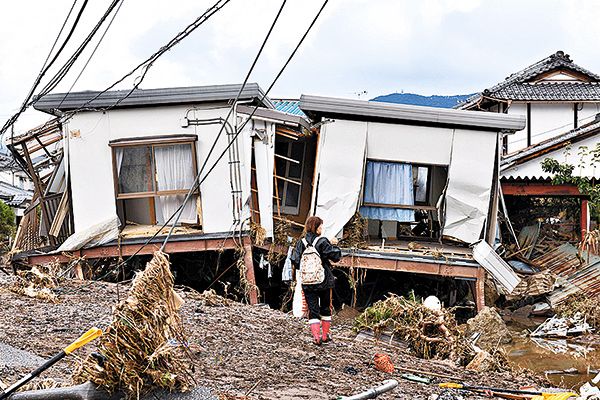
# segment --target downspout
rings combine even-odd
[[[383,384],[379,386],[370,389],[366,391],[359,394],[353,395],[348,397],[344,396],[338,396],[336,400],[354,400],[373,399],[384,393],[388,392],[392,390],[398,386],[398,381],[393,379],[383,381]]]

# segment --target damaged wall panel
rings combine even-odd
[[[450,152],[452,144],[452,129],[444,128],[437,128],[368,122],[367,152],[369,158],[382,160],[421,164],[438,165],[448,165],[450,161]]]
[[[266,124],[265,140],[255,139],[254,144],[254,152],[256,168],[256,175],[261,226],[265,229],[267,238],[273,238],[273,204],[274,182],[273,176],[274,164],[274,147],[275,134],[274,130],[275,124]]]
[[[493,180],[494,163],[496,151],[497,133],[456,129],[454,135],[448,179],[448,186],[446,191],[445,222],[443,229],[443,235],[468,243],[474,243],[479,239],[486,220],[490,202],[490,193]]]
[[[318,182],[315,214],[324,220],[323,235],[329,236],[337,235],[354,214],[357,208],[362,184],[363,169],[367,139],[367,122],[362,122],[338,120],[333,123],[322,125],[319,147],[318,176]]]

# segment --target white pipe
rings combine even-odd
[[[359,394],[354,395],[347,397],[343,396],[339,396],[336,400],[355,400],[372,399],[377,397],[382,394],[392,390],[398,386],[398,381],[393,379],[383,381],[383,384],[377,387],[372,388],[366,391]]]

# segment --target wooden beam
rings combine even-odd
[[[255,275],[253,258],[252,253],[252,245],[250,237],[244,237],[244,262],[246,269],[246,279],[251,287],[249,291],[248,296],[249,303],[253,305],[258,304],[258,291],[256,283]]]
[[[87,259],[110,258],[122,256],[129,256],[136,253],[139,249],[138,255],[147,255],[152,254],[161,247],[162,243],[152,243],[142,248],[143,244],[122,244],[119,249],[119,245],[104,246],[78,250],[71,254],[76,257],[84,257]],[[198,252],[207,251],[216,251],[224,249],[236,249],[238,246],[237,241],[230,237],[226,239],[196,239],[173,241],[168,242],[165,249],[166,253]],[[29,256],[27,262],[31,265],[39,265],[54,261],[63,262],[67,262],[72,259],[66,254],[58,254],[52,255],[46,254]]]
[[[585,236],[589,229],[588,222],[588,200],[582,198],[581,203],[580,223],[581,231],[581,239],[583,240]]]
[[[523,196],[583,196],[577,187],[578,186],[565,184],[561,185],[555,185],[550,182],[546,183],[524,183],[502,182],[502,188],[504,195]]]

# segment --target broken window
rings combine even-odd
[[[362,204],[360,208],[361,215],[369,221],[369,235],[377,237],[394,238],[402,236],[424,236],[433,237],[437,236],[439,227],[436,204],[443,191],[447,177],[447,166],[421,165],[390,161],[367,160],[364,175]]]
[[[277,201],[282,212],[286,214],[297,215],[299,211],[303,172],[303,162],[306,144],[304,141],[278,138],[276,142],[275,151],[275,176],[278,198],[274,199],[275,206],[277,206]]]
[[[178,210],[192,185],[196,174],[195,142],[189,139],[185,140],[150,140],[146,141],[137,139],[130,142],[122,142],[111,143],[113,150],[116,197],[119,204],[119,210],[126,222],[132,222],[140,224],[163,224]],[[181,215],[179,222],[195,224],[198,220],[197,205],[197,193],[186,204]]]

